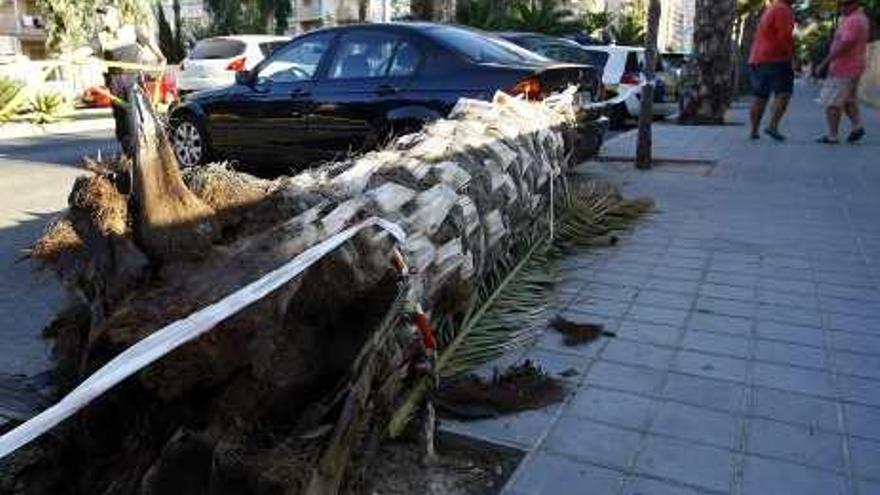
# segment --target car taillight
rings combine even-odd
[[[621,84],[632,85],[636,85],[640,84],[640,78],[638,74],[633,72],[627,72],[622,75],[620,82]]]
[[[524,79],[519,82],[512,88],[508,92],[513,95],[524,95],[527,100],[540,100],[543,96],[543,88],[540,81],[537,77],[532,76]]]
[[[245,70],[246,57],[240,57],[230,62],[226,69],[227,70],[236,72],[240,72]]]

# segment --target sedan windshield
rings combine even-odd
[[[438,42],[476,62],[483,63],[515,64],[519,63],[546,64],[549,60],[542,56],[524,49],[510,42],[474,31],[448,26],[433,26],[425,32]]]

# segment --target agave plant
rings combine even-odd
[[[37,123],[43,124],[59,121],[70,109],[70,104],[65,96],[59,93],[53,92],[40,92],[33,96],[31,100],[31,117]]]
[[[564,189],[557,200],[553,224],[555,237],[551,240],[549,234],[549,222],[526,237],[513,240],[507,253],[501,258],[474,297],[464,318],[458,323],[441,316],[437,325],[441,348],[435,364],[439,379],[461,375],[506,353],[530,345],[543,331],[543,319],[557,279],[553,261],[573,246],[591,246],[596,239],[626,227],[654,206],[650,199],[626,200],[610,185],[593,181],[577,181]],[[397,437],[403,432],[431,387],[431,381],[425,378],[415,384],[390,420],[388,429],[390,437]]]
[[[10,120],[12,116],[16,114],[22,107],[24,102],[24,83],[7,77],[0,77],[0,122],[4,122]]]

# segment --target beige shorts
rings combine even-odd
[[[848,103],[857,101],[857,95],[859,83],[859,78],[842,78],[829,77],[825,81],[822,87],[819,99],[820,103],[825,107],[841,107]]]

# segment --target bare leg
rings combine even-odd
[[[752,138],[759,136],[759,130],[761,121],[766,108],[767,102],[766,98],[755,97],[751,109],[750,113],[752,129]]]
[[[791,95],[789,94],[778,94],[774,96],[771,114],[771,119],[767,129],[778,132],[780,123],[787,110]]]
[[[862,122],[860,116],[860,112],[859,107],[857,102],[852,101],[848,101],[843,108],[846,114],[852,123],[852,129],[857,130],[862,129]]]
[[[828,138],[831,140],[837,141],[839,136],[839,126],[842,113],[840,107],[830,106],[826,110],[826,115],[829,131]]]

